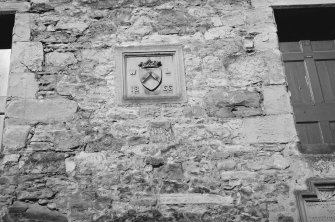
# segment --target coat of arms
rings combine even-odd
[[[139,74],[140,81],[141,83],[147,90],[152,91],[156,90],[160,85],[162,81],[162,68],[161,70],[162,63],[159,61],[153,61],[149,59],[145,62],[141,62],[138,66],[140,67]]]

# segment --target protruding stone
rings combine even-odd
[[[44,57],[43,56],[43,48],[42,43],[38,42],[16,42],[12,44],[11,66],[11,73],[20,72],[20,73],[25,72],[31,71],[33,72],[38,71],[42,71],[42,65]]]
[[[232,28],[227,26],[222,26],[224,27],[218,27],[212,28],[207,31],[204,36],[206,40],[212,40],[216,39],[234,37],[233,30]]]
[[[266,168],[269,169],[283,170],[288,168],[290,165],[289,161],[288,159],[283,157],[281,154],[277,153],[273,154],[275,155],[272,155],[270,159],[269,158],[267,165],[266,163]]]
[[[71,100],[62,99],[46,100],[41,100],[28,99],[24,100],[15,100],[9,103],[7,110],[7,117],[17,118],[30,121],[39,121],[44,122],[65,120],[71,117],[76,112],[78,107],[77,103]]]
[[[226,206],[232,206],[233,204],[233,198],[230,196],[223,196],[211,194],[160,194],[159,197],[159,203],[163,205],[185,204],[216,204]]]

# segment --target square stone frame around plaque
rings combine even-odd
[[[115,86],[118,100],[118,104],[146,104],[179,103],[183,103],[187,102],[186,92],[185,73],[183,53],[181,45],[146,45],[144,46],[137,46],[117,47],[115,48],[116,52],[116,74],[115,78],[116,82]],[[126,94],[125,59],[126,56],[137,55],[143,54],[144,55],[166,54],[171,53],[175,59],[176,63],[179,90],[179,95],[174,97],[166,98],[141,98],[131,99],[127,98]]]
[[[309,222],[307,217],[306,208],[304,202],[306,199],[313,200],[319,200],[317,196],[317,186],[324,185],[335,185],[335,178],[310,178],[306,180],[307,190],[298,190],[294,191],[297,203],[297,206],[299,213],[300,222]]]

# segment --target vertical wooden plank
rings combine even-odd
[[[329,121],[320,121],[320,125],[323,141],[323,143],[332,143],[333,141],[332,135],[330,127]]]
[[[306,40],[300,42],[302,48],[305,55],[306,74],[306,81],[312,96],[312,101],[315,103],[320,103],[324,101],[318,75],[317,72],[314,59],[312,55],[313,55],[312,47],[310,41]]]
[[[293,84],[289,84],[289,89],[291,92],[292,102],[295,103],[303,103],[310,104],[312,103],[312,99],[311,94],[306,81],[306,70],[303,61],[299,61],[297,62],[286,62],[285,65],[285,71],[288,76],[288,81],[292,83]]]
[[[331,135],[332,135],[332,142],[335,143],[335,121],[330,121],[329,123]]]

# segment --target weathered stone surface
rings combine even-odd
[[[24,160],[21,161],[23,161],[21,170],[25,173],[34,174],[48,173],[61,174],[65,174],[65,154],[63,153],[47,152],[37,152],[39,153],[34,153],[30,155]]]
[[[275,153],[276,154],[272,155],[268,162],[267,167],[265,168],[270,169],[277,169],[282,170],[287,169],[290,165],[289,161],[282,156],[281,154]]]
[[[282,143],[293,142],[297,140],[297,136],[294,124],[293,115],[274,115],[272,116],[261,117],[249,118],[243,119],[243,125],[242,130],[246,140],[246,142],[253,143]]]
[[[14,153],[25,147],[27,141],[28,135],[31,129],[31,126],[27,125],[8,125],[10,126],[6,126],[5,131],[3,136],[3,140],[4,152],[7,153]]]
[[[31,73],[11,73],[9,80],[8,91],[8,96],[23,98],[31,98],[29,99],[35,98],[36,94],[38,90],[38,84],[35,78],[35,74]]]
[[[45,59],[46,61],[46,65],[49,67],[56,67],[60,69],[64,69],[69,65],[71,65],[77,63],[77,59],[75,58],[74,54],[69,52],[63,53],[56,52],[52,52],[47,54]]]
[[[29,26],[26,14],[16,13],[17,23],[14,31],[24,37],[20,40],[14,34],[13,59],[9,96],[5,87],[0,87],[3,105],[8,98],[5,127],[23,127],[12,131],[11,141],[22,147],[11,153],[7,153],[6,144],[2,143],[3,154],[0,158],[0,214],[7,213],[1,220],[22,222],[53,221],[94,222],[111,221],[191,221],[198,222],[227,221],[235,222],[293,220],[298,222],[293,190],[304,187],[306,177],[331,177],[335,168],[332,157],[320,157],[316,160],[301,156],[297,147],[293,120],[286,102],[289,93],[284,90],[285,81],[282,63],[276,35],[277,31],[270,4],[274,0],[224,0],[167,1],[163,0],[75,0],[31,0],[14,2],[23,6],[31,4]],[[173,44],[181,45],[183,49],[188,101],[184,103],[127,105],[117,107],[115,93],[117,71],[115,52],[115,46],[150,45]],[[1,0],[1,4],[9,4],[12,0]],[[29,132],[20,132],[31,125]],[[3,84],[8,81],[1,75]]]
[[[57,29],[64,30],[70,30],[76,33],[81,33],[87,29],[89,25],[85,22],[83,21],[78,19],[68,18],[64,17],[66,18],[62,18],[57,24],[55,28],[57,31]]]
[[[42,71],[42,64],[44,59],[43,54],[43,47],[41,43],[39,42],[16,42],[12,44],[11,66],[11,71],[12,73],[19,72],[19,73],[26,72]]]
[[[266,115],[267,114],[281,114],[290,113],[293,111],[292,110],[288,94],[285,86],[265,86],[267,87],[263,87],[263,95],[264,99],[263,102]]]
[[[212,40],[222,38],[227,38],[234,37],[233,29],[230,27],[225,26],[221,27],[217,27],[210,29],[206,32],[204,36],[206,40]]]
[[[18,205],[17,203],[15,207],[14,205],[15,210],[11,209],[8,214],[7,214],[2,218],[5,222],[16,221],[45,221],[62,222],[66,222],[68,221],[66,217],[62,214],[56,211],[52,211],[45,207],[41,206],[37,204],[29,205],[31,204],[25,204],[21,203],[20,209],[18,209]]]
[[[149,126],[150,137],[150,141],[154,143],[166,142],[173,141],[174,139],[174,135],[171,124],[170,122],[151,122]]]
[[[25,14],[17,13],[15,16],[15,24],[13,30],[13,42],[17,42],[21,41],[22,42],[26,42],[30,40],[31,27],[29,26],[31,25],[30,14]]]
[[[30,121],[40,121],[44,122],[65,120],[71,118],[76,111],[78,107],[77,103],[71,100],[62,99],[46,100],[39,100],[27,99],[25,100],[15,100],[9,103],[7,110],[7,116],[9,117],[22,119]]]
[[[209,194],[160,194],[159,197],[159,204],[165,205],[184,204],[217,204],[227,206],[232,206],[233,202],[233,198],[229,196],[224,196]]]

